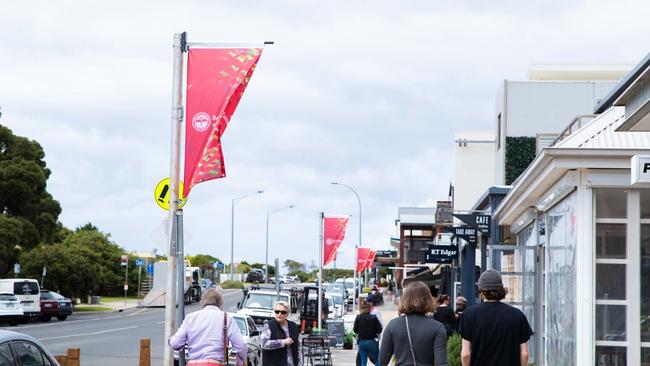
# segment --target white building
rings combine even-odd
[[[454,159],[453,185],[454,189],[454,210],[470,210],[476,199],[489,187],[494,185],[495,157],[495,134],[492,132],[463,132],[454,134],[454,149],[453,153]]]

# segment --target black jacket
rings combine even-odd
[[[263,350],[263,366],[287,366],[287,347],[282,348],[271,350]],[[293,340],[293,344],[291,348],[293,361],[293,366],[298,365],[299,357],[299,329],[298,325],[291,321],[288,321],[289,335]],[[275,319],[267,321],[267,323],[271,332],[270,340],[285,339],[287,336]]]
[[[382,327],[379,321],[376,316],[369,314],[361,314],[356,317],[353,328],[354,332],[358,334],[358,340],[369,340],[377,338],[382,331]]]

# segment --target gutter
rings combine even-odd
[[[614,104],[614,103],[633,82],[642,74],[644,70],[650,66],[650,53],[648,53],[640,63],[635,66],[633,70],[616,85],[613,90],[608,93],[598,104],[594,109],[594,113],[598,114],[602,113]]]

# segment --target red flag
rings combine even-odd
[[[376,254],[376,251],[372,250],[370,250],[368,254],[368,257],[366,263],[366,268],[371,270],[374,265],[374,262]]]
[[[185,145],[184,196],[187,197],[192,187],[201,182],[226,176],[221,145],[221,138],[235,110],[252,75],[261,54],[261,48],[229,48],[218,49],[194,48],[188,51],[186,108],[186,136]]]
[[[370,250],[371,252],[370,248],[365,248],[359,247],[361,248],[357,248],[357,259],[356,272],[359,273],[364,270],[367,266],[368,257]]]
[[[324,217],[324,239],[323,262],[323,267],[336,259],[336,252],[344,239],[346,226],[348,222],[348,217]]]

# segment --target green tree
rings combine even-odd
[[[305,267],[304,263],[289,259],[288,259],[283,262],[285,268],[287,268],[289,272],[304,271],[305,271]]]
[[[262,263],[254,263],[250,265],[251,267],[251,268],[264,270],[264,266],[266,266]],[[271,265],[269,265],[269,269],[268,270],[269,276],[275,276],[275,266]]]
[[[202,268],[200,269],[209,270],[213,269],[213,263],[220,262],[222,261],[217,258],[210,255],[204,254],[198,254],[194,255],[188,255],[187,258],[192,266]]]
[[[15,250],[16,246],[21,247],[23,252],[32,249],[40,243],[50,243],[59,238],[60,228],[58,217],[61,212],[60,204],[46,191],[46,184],[51,172],[46,166],[43,149],[37,142],[26,138],[14,135],[10,129],[0,125],[0,254],[0,276],[6,275],[12,262],[16,260],[18,255]]]

